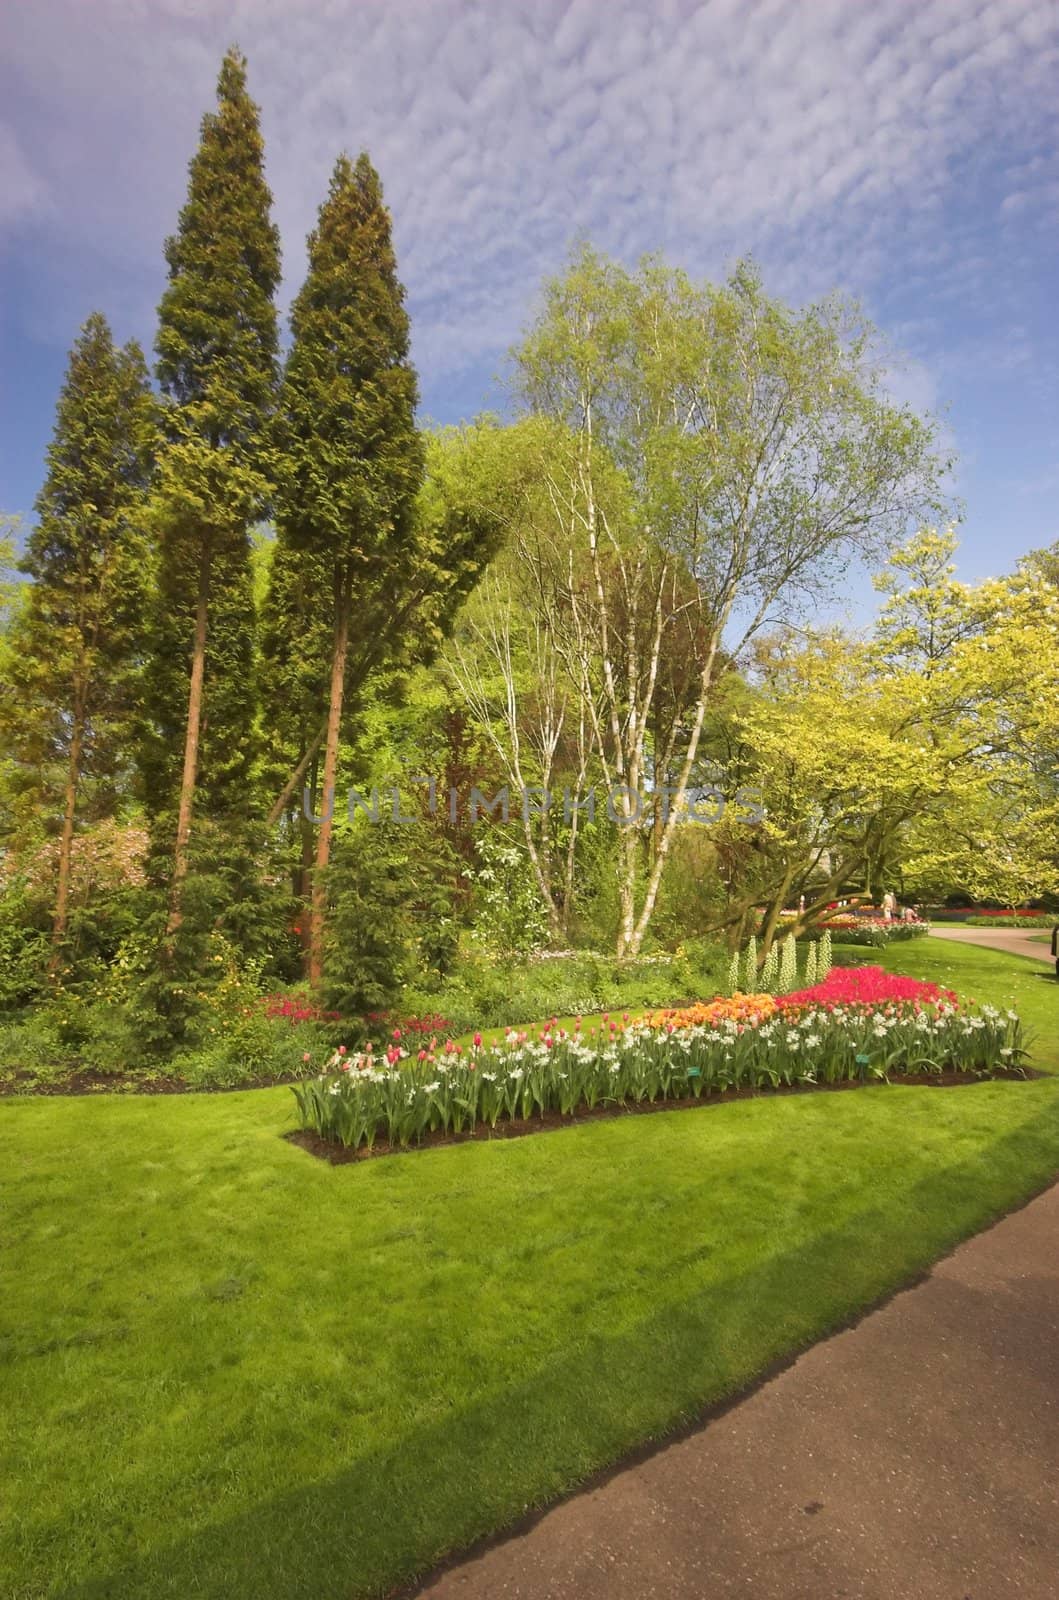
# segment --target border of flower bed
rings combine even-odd
[[[569,1115],[551,1111],[545,1117],[502,1119],[494,1126],[479,1122],[473,1130],[453,1133],[438,1130],[409,1145],[392,1145],[383,1140],[368,1147],[347,1148],[304,1127],[286,1132],[282,1138],[335,1167],[390,1156],[420,1154],[430,1150],[471,1142],[501,1141],[560,1131],[596,1121],[651,1113],[705,1109],[740,1101],[874,1088],[948,1088],[998,1081],[1030,1082],[1050,1075],[1030,1067],[983,1073],[949,1070],[938,1073],[897,1074],[891,1079],[847,1079],[836,1083],[784,1085],[727,1089],[704,1096],[629,1102],[610,1106],[585,1107]]]

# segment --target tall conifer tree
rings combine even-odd
[[[218,82],[216,110],[205,115],[177,232],[166,243],[169,282],[160,304],[156,370],[165,399],[156,503],[160,558],[152,730],[146,742],[144,766],[156,837],[172,841],[169,934],[180,925],[194,814],[225,825],[222,834],[248,809],[255,726],[254,635],[250,530],[269,502],[264,452],[278,383],[278,335],[274,299],[280,271],[279,239],[271,219],[257,107],[247,93],[245,60],[234,49],[225,56]]]
[[[316,584],[325,574],[326,590],[320,598],[332,620],[330,662],[319,695],[326,717],[320,777],[324,803],[314,851],[309,976],[316,986],[321,978],[333,804],[353,634],[360,620],[391,588],[396,594],[415,551],[415,501],[423,473],[423,447],[414,422],[418,383],[409,359],[409,328],[380,181],[366,154],[355,162],[339,158],[309,246],[309,271],[290,314],[293,340],[282,387],[278,435],[277,571],[290,575],[291,557],[302,557]]]
[[[59,401],[53,438],[47,454],[47,477],[36,504],[37,520],[28,540],[23,570],[34,580],[17,624],[12,654],[19,717],[12,741],[20,761],[39,775],[35,801],[46,814],[56,802],[61,818],[53,923],[53,971],[67,931],[72,852],[82,811],[93,821],[112,814],[127,781],[134,720],[138,714],[150,548],[146,527],[146,495],[156,439],[156,410],[142,353],[135,343],[116,349],[106,319],[96,312],[87,319],[73,348]]]

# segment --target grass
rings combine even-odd
[[[912,1277],[948,1248],[1042,1186],[1059,1167],[1059,1077],[940,1090],[884,1087],[598,1122],[533,1139],[462,1145],[356,1166],[329,1168],[278,1137],[294,1124],[289,1090],[184,1097],[20,1100],[0,1103],[3,1251],[0,1590],[9,1600],[335,1600],[383,1593],[439,1558],[555,1496],[646,1439],[659,1437]],[[1014,997],[1042,1040],[1039,1062],[1055,1070],[1059,986],[1028,959],[933,940],[885,951],[886,964],[997,1002]]]

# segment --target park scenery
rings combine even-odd
[[[977,583],[960,579],[950,433],[893,394],[877,332],[849,299],[790,305],[748,257],[708,282],[657,253],[630,265],[581,240],[525,307],[498,412],[439,427],[422,418],[408,309],[381,180],[368,154],[337,157],[283,327],[279,243],[246,60],[226,54],[167,242],[152,364],[93,310],[72,342],[34,514],[0,531],[0,1150],[5,1476],[0,1592],[14,1600],[384,1596],[695,1418],[922,1273],[945,1252],[1046,1187],[1059,1168],[1059,984],[1049,940],[1059,907],[1059,545],[1031,550]],[[856,582],[875,593],[864,625],[835,620]]]

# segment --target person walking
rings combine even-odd
[[[1059,979],[1059,922],[1053,927],[1051,941],[1051,955],[1055,961],[1056,971],[1056,978]]]

